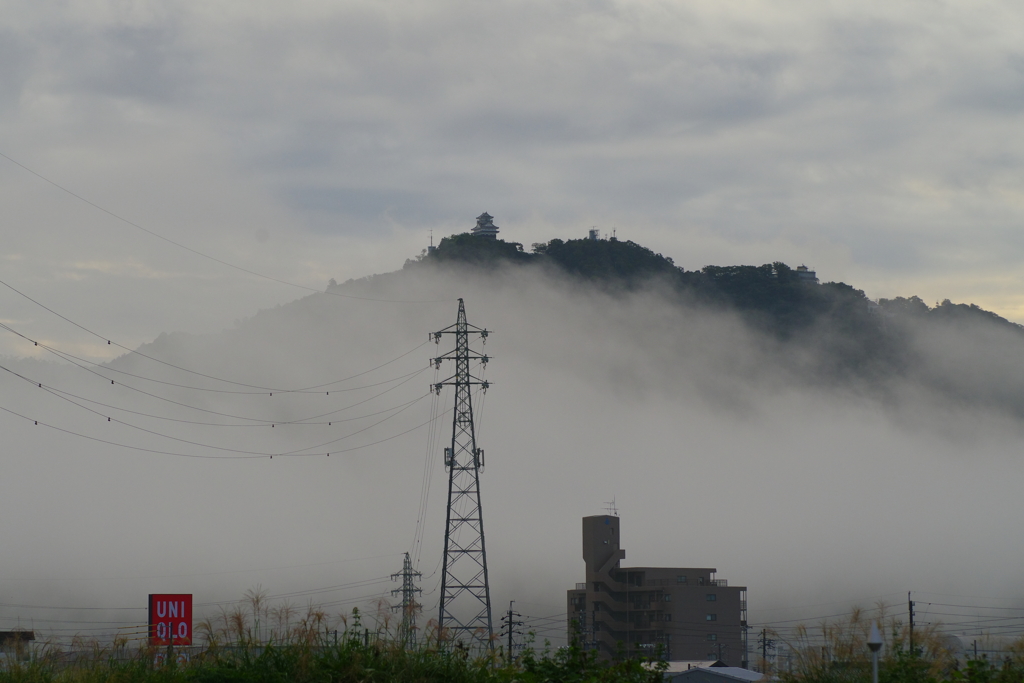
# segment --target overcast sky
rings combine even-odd
[[[806,263],[824,279],[850,282],[874,298],[907,295],[972,302],[1024,322],[1024,254],[1021,115],[1024,110],[1024,7],[1014,2],[579,2],[224,2],[216,3],[87,1],[47,3],[5,1],[0,20],[0,152],[119,216],[211,256],[272,276],[319,289],[328,282],[395,269],[435,237],[468,229],[484,209],[494,215],[505,239],[524,242],[583,236],[591,226],[651,246],[690,270],[708,264]],[[261,307],[290,300],[303,291],[261,281],[162,242],[64,193],[8,161],[0,158],[0,191],[4,207],[3,272],[11,284],[134,345],[167,330],[215,330]],[[4,294],[2,318],[57,338],[34,308]],[[31,353],[5,339],[2,352]]]
[[[482,211],[493,213],[503,238],[524,243],[585,236],[590,227],[650,246],[686,268],[777,261],[816,268],[820,279],[846,281],[875,298],[901,295],[975,303],[1024,324],[1024,4],[1007,0],[863,2],[701,0],[669,2],[268,1],[176,2],[0,0],[0,280],[97,334],[92,336],[0,285],[0,323],[82,357],[104,361],[146,342],[165,332],[216,333],[251,315],[339,282],[399,268],[435,238],[469,229]],[[492,320],[506,323],[507,389],[491,428],[497,480],[517,447],[542,468],[552,448],[565,457],[542,487],[552,501],[580,471],[575,449],[590,449],[612,462],[643,436],[657,463],[673,468],[680,446],[716,456],[724,472],[746,473],[736,507],[696,542],[674,526],[671,549],[645,524],[680,494],[679,483],[639,474],[610,487],[596,472],[534,550],[558,565],[539,588],[526,579],[536,564],[517,552],[550,517],[542,506],[528,526],[511,514],[525,500],[518,489],[498,485],[495,562],[507,571],[499,597],[541,600],[529,609],[561,608],[561,592],[578,572],[577,519],[612,494],[627,498],[630,562],[673,564],[683,543],[738,581],[758,586],[762,607],[903,595],[905,589],[958,592],[983,554],[990,595],[1007,596],[1019,582],[1020,553],[1007,542],[1021,513],[1014,492],[1019,425],[1000,423],[988,433],[973,415],[949,420],[960,442],[923,417],[904,428],[880,405],[834,396],[764,394],[771,408],[714,404],[718,374],[680,399],[671,387],[644,394],[667,362],[642,360],[633,398],[614,395],[623,382],[562,368],[565,415],[531,399],[555,362],[531,333],[570,324],[557,315],[538,327],[521,327],[514,297],[492,295]],[[241,470],[218,464],[205,474],[158,459],[153,466],[71,438],[16,434],[18,478],[4,477],[5,516],[15,527],[12,576],[38,581],[39,538],[57,539],[46,551],[47,570],[59,575],[74,557],[96,581],[135,576],[131,590],[141,596],[166,574],[227,573],[207,584],[219,599],[238,596],[241,572],[320,563],[333,578],[338,561],[372,561],[381,580],[400,565],[400,551],[375,527],[338,538],[334,521],[350,514],[337,494],[326,461],[303,471],[245,470],[254,489],[232,490]],[[188,507],[192,529],[231,509],[189,554],[164,563],[147,489],[138,482],[165,475],[184,486],[200,481]],[[414,310],[373,307],[392,336],[356,340],[336,371],[399,355],[455,314],[451,301]],[[387,475],[410,464],[366,462],[341,487],[370,506],[378,494],[356,474]],[[631,342],[623,327],[617,348],[564,346],[562,355],[603,367]],[[5,333],[0,355],[44,358],[39,346]],[[723,326],[700,349],[724,353],[742,332]],[[80,597],[62,583],[67,599],[121,601],[117,585]],[[131,534],[146,540],[128,563],[110,564]],[[339,346],[299,360],[314,379]],[[384,515],[409,536],[411,512],[400,506]],[[714,491],[684,476],[689,493],[712,505]],[[880,530],[890,564],[865,556]],[[293,368],[259,367],[274,380],[290,385]],[[240,333],[216,342],[227,366]],[[286,546],[258,547],[268,524]],[[947,552],[952,537],[971,545],[951,562]],[[278,486],[293,493],[290,505],[272,506]],[[584,342],[607,333],[586,318]],[[891,519],[901,516],[916,535],[916,546]],[[212,363],[199,343],[184,358]],[[859,579],[840,586],[835,578],[852,566]],[[903,511],[882,505],[912,491]],[[739,351],[760,360],[761,344],[750,342]],[[3,583],[0,598],[14,601],[20,589]],[[415,500],[419,464],[416,471],[402,505]],[[766,528],[756,526],[767,508],[777,511]],[[3,405],[32,409],[35,399]],[[61,597],[38,587],[39,600]],[[336,579],[303,579],[313,587]]]

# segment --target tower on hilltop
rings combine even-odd
[[[499,228],[493,224],[493,216],[485,212],[477,217],[477,225],[471,230],[472,234],[479,237],[483,237],[491,239],[496,239]]]

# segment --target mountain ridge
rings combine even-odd
[[[917,295],[872,301],[862,291],[844,282],[809,283],[782,261],[756,266],[708,266],[692,272],[676,266],[673,260],[634,242],[610,240],[552,240],[526,251],[520,243],[480,238],[467,233],[443,238],[436,248],[407,261],[401,270],[328,287],[339,293],[373,293],[376,284],[417,272],[444,271],[471,273],[487,281],[507,269],[526,272],[536,267],[559,281],[620,296],[655,289],[666,302],[665,315],[693,316],[699,310],[733,315],[775,350],[772,357],[802,384],[868,387],[870,392],[889,400],[895,379],[908,380],[915,386],[957,403],[992,408],[1024,419],[1024,363],[1024,327],[973,304],[956,304],[947,299],[930,307]]]

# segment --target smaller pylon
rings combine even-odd
[[[392,610],[401,613],[402,617],[398,633],[399,641],[404,647],[415,647],[417,643],[417,635],[416,616],[421,608],[420,604],[416,601],[415,596],[422,593],[421,589],[417,588],[414,583],[414,579],[423,577],[421,573],[413,570],[409,552],[405,553],[402,572],[390,575],[393,581],[402,580],[402,587],[391,591],[393,596],[401,595],[402,600],[400,604],[392,606]]]
[[[519,627],[523,626],[523,621],[515,619],[521,617],[520,613],[513,611],[513,605],[514,601],[510,601],[508,610],[506,615],[502,617],[502,631],[501,635],[507,637],[507,650],[506,655],[507,661],[511,663],[515,658],[515,652],[518,647],[514,640],[514,636],[523,634]]]

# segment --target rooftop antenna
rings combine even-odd
[[[615,499],[614,495],[612,501],[605,503],[605,511],[610,515],[618,517],[618,511],[616,505]]]

